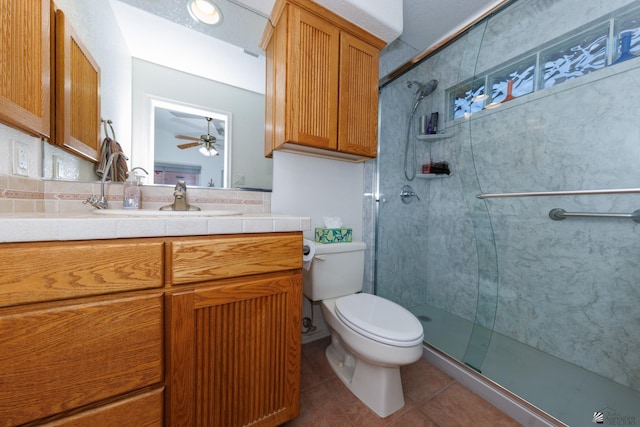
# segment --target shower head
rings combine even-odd
[[[422,83],[417,81],[407,81],[407,88],[412,88],[414,84],[417,86],[416,95],[419,99],[421,99],[431,94],[437,87],[438,82],[434,79],[426,83]]]
[[[412,115],[414,114],[420,103],[424,98],[432,93],[436,89],[438,82],[434,79],[426,83],[422,83],[417,81],[407,81],[407,87],[412,88],[414,84],[419,88],[416,90],[414,99],[415,101],[412,110]]]

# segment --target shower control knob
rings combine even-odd
[[[414,197],[415,198],[419,200],[420,200],[419,196],[414,192],[411,186],[407,185],[406,185],[402,187],[400,194],[401,201],[406,204],[408,204],[412,202]]]

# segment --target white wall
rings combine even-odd
[[[272,212],[306,216],[311,217],[311,230],[304,233],[306,238],[313,239],[314,227],[324,227],[323,217],[341,217],[344,227],[349,227],[353,229],[353,239],[360,241],[362,237],[363,171],[363,164],[320,158],[297,154],[275,151],[273,157],[274,167],[272,205]]]
[[[304,232],[305,237],[313,241],[315,227],[323,227],[323,217],[341,217],[344,226],[353,228],[353,239],[358,241],[363,240],[363,222],[364,164],[332,160],[297,154],[275,151],[273,155],[274,174],[273,179],[272,213],[284,213],[311,217],[311,230]],[[328,335],[328,330],[322,317],[319,305],[311,305],[306,298],[303,302],[303,316],[310,317],[313,306],[313,322],[317,329],[315,333],[303,336],[303,343]]]

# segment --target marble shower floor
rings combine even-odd
[[[324,352],[329,343],[329,338],[324,338],[302,346],[301,408],[299,417],[284,425],[287,426],[367,427],[392,426],[410,427],[415,426],[435,427],[464,426],[492,427],[521,425],[438,369],[423,359],[411,365],[402,368],[402,378],[405,395],[405,406],[397,412],[384,419],[379,417],[356,398],[335,375],[326,360]]]

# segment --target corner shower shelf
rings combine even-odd
[[[451,138],[453,135],[453,133],[448,133],[444,132],[446,133],[430,134],[419,134],[416,136],[418,140],[422,141],[431,142],[435,142],[437,141]]]
[[[416,178],[421,179],[438,179],[449,178],[454,175],[451,172],[449,175],[445,174],[416,174]]]

